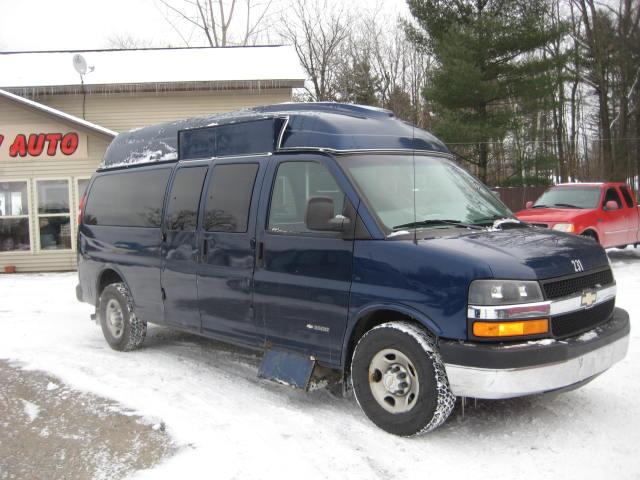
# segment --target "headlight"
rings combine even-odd
[[[575,231],[575,226],[571,223],[557,223],[559,224],[555,224],[552,228],[553,230],[571,233]]]
[[[494,280],[476,280],[471,283],[469,291],[469,305],[483,306],[506,305],[541,302],[544,300],[539,284],[535,281]]]
[[[539,283],[535,281],[496,280],[475,280],[470,284],[467,314],[469,323],[469,334],[474,338],[494,340],[519,337],[540,338],[548,335],[549,331],[550,302],[544,300]]]

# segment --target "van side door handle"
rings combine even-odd
[[[202,257],[203,261],[206,261],[208,250],[208,240],[207,238],[203,238],[202,251]]]
[[[260,268],[264,266],[264,243],[262,241],[258,242],[258,243],[256,255],[256,267]]]

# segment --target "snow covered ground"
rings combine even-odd
[[[241,479],[290,478],[410,479],[417,478],[547,478],[640,478],[640,401],[640,250],[609,251],[618,284],[618,305],[631,312],[632,336],[629,353],[625,360],[582,389],[560,395],[468,403],[463,417],[460,402],[445,426],[421,438],[403,439],[388,435],[371,424],[359,410],[353,399],[339,399],[322,390],[308,394],[256,379],[260,357],[254,353],[163,328],[151,328],[143,349],[129,353],[117,353],[108,347],[98,326],[88,320],[92,307],[75,301],[76,274],[0,275],[0,357],[20,362],[27,368],[48,371],[75,388],[111,398],[155,421],[162,420],[181,449],[154,469],[137,473],[138,478],[237,478]],[[37,408],[24,404],[30,415],[38,415]]]

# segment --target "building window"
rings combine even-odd
[[[23,251],[30,251],[29,219],[28,188],[26,181],[14,181],[12,182],[0,182],[0,252]]]
[[[40,250],[68,250],[72,248],[71,240],[72,236],[71,231],[69,191],[69,180],[37,180],[37,218],[39,245]]]

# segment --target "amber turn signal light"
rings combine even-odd
[[[475,322],[473,325],[473,334],[477,337],[501,337],[524,336],[547,333],[549,330],[549,319],[536,319],[534,320],[529,320],[505,322]]]

